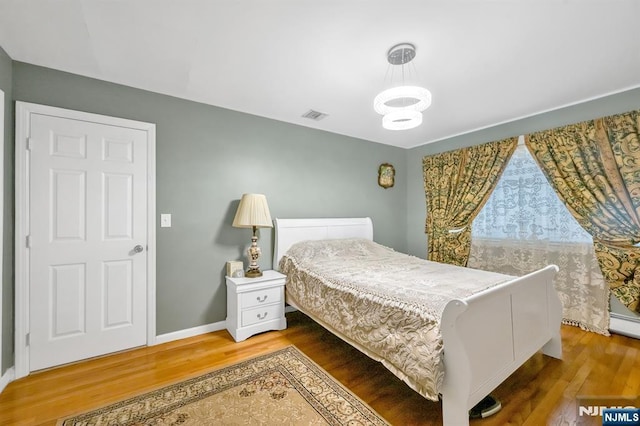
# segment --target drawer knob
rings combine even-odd
[[[268,313],[266,312],[262,315],[258,313],[257,316],[258,319],[261,320],[265,319],[266,318]]]
[[[264,295],[262,298],[258,296],[257,298],[256,296],[257,301],[261,303],[265,302],[268,296],[269,295]]]

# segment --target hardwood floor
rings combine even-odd
[[[382,365],[367,358],[298,312],[287,314],[288,328],[280,332],[269,332],[254,336],[237,344],[225,330],[152,347],[146,347],[36,373],[8,385],[0,395],[0,425],[54,425],[59,418],[101,406],[293,344],[372,407],[393,425],[438,425],[442,423],[440,403],[424,399],[385,369]],[[582,331],[577,327],[562,326],[564,361],[556,360],[537,353],[492,393],[502,401],[503,408],[498,414],[483,420],[475,420],[470,423],[477,426],[528,425],[575,425],[577,413],[577,396],[638,396],[640,390],[640,341],[616,335],[608,337]]]

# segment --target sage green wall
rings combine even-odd
[[[242,192],[265,193],[273,218],[371,216],[374,221],[374,240],[401,251],[406,251],[406,159],[405,150],[197,103],[23,63],[13,62],[13,99],[155,123],[157,136],[157,213],[171,213],[173,227],[157,229],[157,333],[161,334],[225,320],[226,314],[225,261],[241,258],[250,239],[250,230],[230,227]],[[396,167],[396,186],[385,190],[377,185],[377,168],[384,161]],[[262,248],[261,268],[270,269],[272,253],[272,229],[262,229],[259,243]]]
[[[273,217],[308,217],[371,216],[374,220],[376,241],[420,257],[426,255],[426,238],[424,232],[425,206],[421,160],[427,155],[640,108],[640,88],[630,91],[407,150],[401,149],[219,108],[10,60],[0,49],[0,87],[6,95],[5,130],[5,197],[3,307],[3,371],[12,364],[13,342],[13,100],[19,100],[155,123],[157,131],[157,213],[172,213],[173,228],[157,228],[157,333],[162,334],[224,320],[226,315],[224,261],[243,258],[251,231],[232,228],[231,224],[241,193],[261,192],[266,194]],[[377,185],[377,166],[388,161],[396,167],[396,186],[385,191]],[[263,250],[261,268],[269,269],[272,252],[272,230],[262,229],[260,243]]]
[[[12,60],[0,46],[0,90],[4,91],[4,137],[4,174],[3,178],[4,186],[3,235],[3,265],[2,281],[0,288],[2,303],[2,327],[0,331],[1,336],[2,348],[0,371],[0,376],[13,365],[13,298],[13,182],[13,153],[14,127],[12,93]]]
[[[523,119],[475,132],[417,147],[406,151],[407,161],[407,247],[408,253],[425,259],[427,250],[427,240],[424,232],[426,213],[426,203],[423,184],[422,165],[422,158],[425,156],[520,135],[614,114],[640,109],[640,88],[628,91]]]

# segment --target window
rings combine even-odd
[[[592,243],[592,238],[576,221],[548,183],[543,173],[524,145],[519,145],[514,153],[489,199],[473,223],[472,232],[473,238],[520,240],[532,241],[537,240],[544,240],[560,242],[577,242]]]
[[[472,224],[472,242],[468,267],[520,276],[553,263],[560,269],[555,278],[554,283],[563,306],[563,322],[608,335],[609,319],[609,293],[596,259],[591,236],[581,228],[559,198],[524,145],[519,145],[511,158],[490,198]]]

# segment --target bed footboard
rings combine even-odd
[[[443,313],[441,328],[444,345],[445,376],[442,391],[444,425],[468,425],[468,411],[494,389],[537,351],[542,349],[545,354],[560,359],[562,355],[560,328],[562,313],[561,303],[553,286],[553,278],[558,270],[557,266],[551,265],[545,268],[484,291],[464,300],[454,300],[448,303]]]

